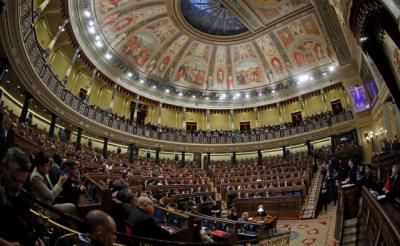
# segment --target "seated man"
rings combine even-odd
[[[154,211],[154,205],[150,198],[142,196],[138,198],[137,206],[138,207],[132,210],[129,216],[128,222],[133,228],[133,233],[138,236],[160,239],[164,239],[166,240],[171,239],[171,233],[158,225],[153,217]]]
[[[26,155],[20,150],[16,148],[9,148],[3,161],[4,163],[4,169],[0,177],[0,245],[34,245],[35,243],[33,232],[32,219],[29,204],[21,191],[25,182],[29,176],[30,162]]]
[[[60,176],[57,183],[54,186],[49,176],[50,166],[50,161],[44,153],[40,151],[35,157],[33,161],[36,166],[33,171],[30,177],[30,182],[33,196],[49,205],[53,205],[57,208],[66,213],[73,215],[77,215],[78,212],[74,204],[70,203],[58,204],[54,204],[57,197],[61,193],[63,189],[63,185],[67,180],[69,176],[63,175]]]
[[[88,234],[79,234],[79,241],[78,245],[81,246],[112,246],[115,242],[117,238],[116,235],[116,224],[113,218],[107,214],[99,210],[92,210],[87,214],[86,219],[86,223]]]

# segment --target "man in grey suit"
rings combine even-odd
[[[62,186],[67,180],[69,176],[63,175],[60,176],[57,183],[54,186],[49,177],[50,165],[50,161],[46,155],[42,151],[35,156],[33,163],[36,165],[30,177],[30,183],[32,191],[33,196],[38,199],[50,205],[54,205],[54,207],[59,209],[66,213],[73,215],[77,215],[77,210],[74,204],[70,203],[58,204],[54,204],[56,198],[63,190]]]

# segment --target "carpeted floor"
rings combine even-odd
[[[290,226],[291,233],[290,246],[302,246],[306,245],[319,246],[335,246],[336,242],[334,238],[334,230],[336,218],[336,206],[329,204],[327,212],[323,211],[316,219],[292,220],[279,220],[277,227],[278,231],[288,230]]]

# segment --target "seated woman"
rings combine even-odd
[[[53,185],[49,177],[50,165],[50,161],[46,155],[42,151],[34,157],[33,162],[36,166],[33,171],[30,177],[30,183],[33,196],[38,199],[61,210],[66,213],[73,215],[77,215],[77,210],[74,204],[69,203],[59,204],[54,204],[56,198],[63,190],[63,185],[67,180],[69,176],[61,175],[59,178],[57,184]]]

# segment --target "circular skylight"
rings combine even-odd
[[[226,7],[218,0],[181,0],[181,8],[182,14],[190,25],[202,32],[207,33],[212,35],[225,36],[230,36],[244,33],[248,31],[248,30],[236,16]]]

